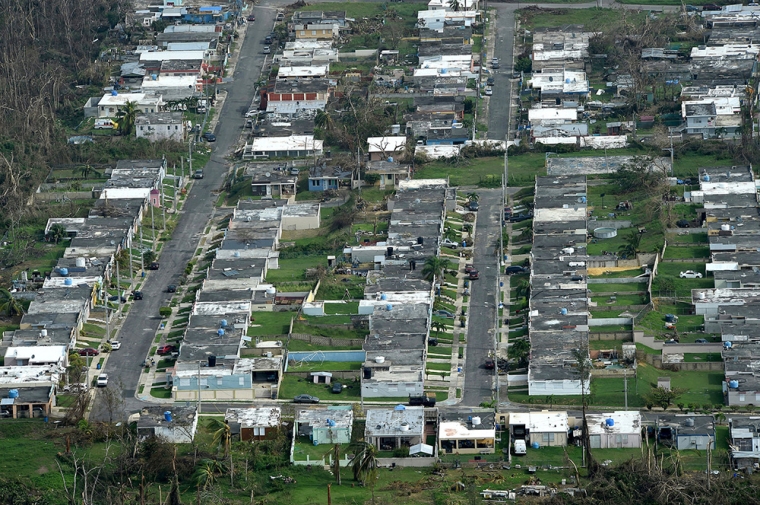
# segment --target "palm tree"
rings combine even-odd
[[[625,243],[620,246],[618,250],[620,254],[626,257],[631,258],[635,257],[639,250],[640,245],[641,241],[641,234],[634,230],[631,230],[629,234],[625,238]]]
[[[61,223],[57,223],[52,225],[47,234],[47,241],[53,240],[55,244],[58,244],[61,239],[66,235],[66,229]]]
[[[449,0],[449,4],[448,5],[454,12],[458,12],[462,7],[462,5],[459,0]]]
[[[441,331],[445,331],[446,327],[445,324],[439,321],[434,321],[431,323],[431,327],[437,332],[435,333],[439,335]]]
[[[349,464],[352,469],[354,479],[369,485],[372,495],[372,503],[375,504],[374,491],[374,487],[377,476],[378,464],[376,447],[372,444],[364,442],[357,444],[355,453]]]
[[[195,471],[196,484],[199,489],[206,490],[214,484],[217,476],[224,472],[224,466],[219,462],[212,459],[202,459],[200,462],[201,466]]]
[[[319,110],[316,115],[314,120],[315,126],[323,129],[327,131],[332,131],[334,124],[334,122],[330,114],[323,110]]]
[[[0,288],[0,313],[1,313],[9,317],[19,316],[24,314],[23,306],[19,300],[14,297],[7,289]]]
[[[127,101],[118,113],[116,117],[118,121],[118,126],[121,133],[125,135],[129,135],[133,129],[138,110],[137,109],[137,103],[133,101]]]
[[[451,262],[447,259],[436,256],[432,256],[427,259],[422,270],[422,273],[425,279],[431,280],[435,277],[443,278],[444,270],[451,268]]]
[[[479,201],[479,197],[478,193],[474,192],[467,194],[467,199],[472,202],[477,202]]]
[[[230,453],[231,439],[231,430],[228,423],[220,420],[211,418],[206,426],[213,434],[213,441],[218,447],[222,447],[224,452],[224,458],[227,458]]]
[[[516,287],[516,293],[518,298],[523,297],[528,298],[530,294],[531,285],[529,280],[526,279],[519,282]]]

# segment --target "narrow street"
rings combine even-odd
[[[478,190],[480,207],[477,216],[473,257],[473,265],[479,272],[479,279],[471,282],[471,296],[468,317],[467,340],[464,371],[465,371],[462,405],[475,407],[484,401],[491,401],[494,387],[494,370],[485,370],[484,365],[489,352],[494,349],[494,326],[497,314],[496,295],[498,285],[499,269],[497,261],[497,254],[501,230],[500,217],[502,194],[501,189]]]
[[[271,30],[276,10],[256,7],[254,11],[258,21],[248,25],[231,83],[220,87],[226,94],[215,132],[217,141],[211,145],[213,149],[212,157],[204,169],[204,178],[194,182],[171,240],[165,244],[160,259],[160,270],[149,272],[142,290],[144,299],[136,302],[123,321],[117,322],[121,327],[117,337],[122,343],[121,349],[115,352],[109,357],[105,371],[109,376],[109,383],[121,387],[124,400],[124,412],[130,413],[140,409],[142,403],[136,396],[138,383],[143,369],[141,364],[150,350],[161,319],[157,311],[161,306],[168,305],[171,295],[165,291],[168,285],[176,282],[193,256],[200,236],[213,212],[217,195],[216,191],[224,181],[229,166],[226,158],[237,144],[243,123],[242,116],[249,106],[253,97],[254,84],[259,77],[264,58],[261,50],[263,37]],[[110,412],[101,397],[96,394],[90,416],[94,420],[108,419]],[[120,414],[113,413],[113,419],[120,418]]]

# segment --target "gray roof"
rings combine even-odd
[[[681,415],[659,416],[657,422],[658,427],[662,427],[669,426],[675,428],[678,436],[715,436],[715,424],[713,415],[692,415]]]
[[[54,390],[53,386],[36,386],[32,387],[25,387],[21,388],[17,387],[0,387],[0,398],[6,399],[9,395],[9,391],[13,389],[17,390],[19,394],[13,403],[18,405],[37,404],[46,404],[50,399],[51,395]]]

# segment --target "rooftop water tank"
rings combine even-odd
[[[481,418],[476,416],[472,417],[472,424],[473,426],[477,426],[481,425]]]
[[[118,96],[118,92],[115,90],[111,90],[111,96]]]
[[[380,364],[384,363],[385,359],[385,357],[383,356],[376,356],[375,359],[375,363]]]
[[[19,397],[19,394],[18,389],[10,389],[8,393],[8,398],[14,399]]]
[[[584,195],[582,198],[581,196],[581,203],[587,203],[587,199]]]
[[[164,418],[166,422],[171,422],[172,420],[172,413],[169,411],[165,411],[164,414]]]
[[[214,368],[216,365],[216,356],[214,355],[209,355],[207,359],[208,361],[208,366],[212,368]]]
[[[388,311],[392,311],[393,307],[393,305],[391,304],[386,304],[386,310]]]
[[[67,276],[69,273],[68,268],[62,267],[64,268],[60,268],[59,271],[60,275],[65,276]]]
[[[383,292],[380,296],[380,299],[384,301],[385,300],[387,300],[387,295],[384,293]]]
[[[568,309],[566,308],[561,308],[560,312],[562,316],[563,315],[567,315],[568,313]]]
[[[540,448],[540,444],[537,442],[533,442],[531,445],[532,448],[534,449],[538,449]]]
[[[705,292],[698,292],[697,296],[699,300],[700,299],[705,299],[706,297],[706,296]]]
[[[729,382],[729,387],[734,389],[739,387],[739,384],[737,380],[732,380],[730,381]]]
[[[721,231],[730,231],[731,229],[730,225],[728,224],[722,224],[721,227]]]
[[[406,407],[402,404],[400,404],[395,407],[394,408],[395,411],[404,411]]]
[[[217,330],[217,334],[220,336],[223,336],[225,334],[225,330],[221,328]]]
[[[732,343],[731,341],[727,341],[725,342],[724,343],[724,347],[728,349],[732,348]]]
[[[266,289],[266,294],[272,296],[276,294],[276,288],[274,287],[270,287]]]
[[[226,328],[228,325],[228,323],[226,319],[222,319],[220,323],[221,328]]]
[[[613,419],[611,418],[607,418],[605,421],[606,426],[609,427],[614,427],[615,423]]]
[[[85,258],[81,257],[77,257],[75,261],[76,267],[80,268],[84,268],[86,266],[86,262]]]
[[[395,135],[400,133],[401,126],[398,124],[393,124],[395,125],[391,125],[391,133]]]
[[[672,314],[666,314],[665,317],[665,321],[671,323],[676,321],[676,316]]]
[[[400,430],[403,431],[409,431],[410,428],[408,422],[402,422],[400,425]]]
[[[707,174],[705,174],[702,179],[704,180],[702,181],[709,182],[710,180],[710,176]]]
[[[73,284],[73,279],[67,277],[64,281],[64,285],[67,286],[72,286]]]
[[[234,257],[238,258],[240,257],[240,253],[237,251],[234,252]]]
[[[328,426],[332,427],[336,426],[336,422],[335,421],[331,419],[327,419],[326,422]]]
[[[43,329],[40,331],[40,335],[43,337],[47,337],[47,329]]]
[[[394,161],[393,157],[388,157],[387,161],[390,163],[393,163]]]

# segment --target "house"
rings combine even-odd
[[[130,417],[130,423],[134,418],[137,422],[137,432],[138,438],[143,439],[150,437],[157,437],[169,443],[192,443],[196,432],[198,423],[198,415],[195,407],[181,407],[176,405],[168,406],[153,406],[145,407],[138,413]]]
[[[59,366],[65,368],[68,364],[68,347],[64,345],[35,346],[25,347],[7,347],[4,358],[4,365],[17,367],[28,366],[43,366],[48,365]]]
[[[565,27],[536,29],[533,33],[532,60],[534,73],[547,68],[557,68],[569,70],[584,70],[585,64],[588,57],[589,42],[594,32],[584,32],[584,25],[570,25]]]
[[[439,454],[470,454],[477,455],[495,453],[495,440],[496,436],[494,416],[493,411],[467,410],[459,410],[461,411],[441,412],[439,421],[438,440]]]
[[[187,134],[187,123],[183,118],[183,112],[161,112],[149,114],[140,115],[135,118],[135,132],[136,138],[146,138],[151,141],[170,140],[178,142],[185,142]]]
[[[323,79],[327,78],[329,71],[329,64],[325,64],[323,65],[297,66],[281,66],[278,70],[277,79]]]
[[[749,418],[733,417],[729,422],[729,443],[731,464],[733,469],[738,470],[742,470],[755,471],[760,463],[760,420],[756,418]]]
[[[294,439],[306,438],[312,445],[344,443],[350,443],[354,418],[354,414],[351,405],[341,406],[319,407],[298,410],[295,417],[294,434]]]
[[[292,22],[295,24],[303,24],[307,25],[318,24],[326,24],[330,25],[335,24],[343,28],[348,26],[348,24],[345,11],[297,11],[293,13]]]
[[[339,33],[339,24],[315,23],[317,24],[297,24],[293,25],[293,29],[296,39],[306,39],[331,40],[338,37]]]
[[[445,10],[420,10],[418,13],[418,19],[417,26],[420,28],[425,28],[443,33],[445,26],[458,24],[470,28],[476,21],[479,16],[478,12],[474,10],[449,11]]]
[[[323,155],[323,140],[315,140],[313,135],[292,135],[287,137],[264,137],[254,138],[251,144],[246,142],[242,155],[244,159],[295,158],[318,156]]]
[[[143,93],[135,93],[119,94],[115,90],[110,93],[105,95],[97,102],[98,118],[116,118],[123,107],[129,102],[134,102],[138,111],[144,113],[152,113],[159,112],[163,107],[164,103],[161,96],[156,96]]]
[[[718,137],[723,138],[729,138],[738,134],[742,124],[741,115],[741,99],[737,97],[718,97],[684,101],[681,103],[682,117],[685,122],[683,131],[688,135],[697,135],[705,139]]]
[[[528,110],[528,119],[532,126],[541,125],[539,126],[558,125],[577,122],[578,113],[576,108],[567,108],[547,107],[545,108],[532,108]]]
[[[309,191],[320,191],[335,190],[350,183],[353,172],[353,170],[348,170],[338,166],[328,167],[326,164],[313,166],[309,171],[308,186]]]
[[[6,417],[16,419],[21,418],[48,417],[52,407],[55,406],[55,398],[56,384],[48,384],[34,385],[27,387],[20,387],[14,384],[10,385],[3,383],[0,387],[0,417]]]
[[[246,167],[246,175],[251,176],[252,195],[273,198],[282,198],[286,199],[296,195],[298,178],[297,176],[283,170],[264,170],[254,167]]]
[[[659,416],[656,422],[657,439],[661,444],[681,450],[695,449],[700,450],[715,449],[715,424],[713,415],[679,414],[680,415]]]
[[[378,184],[381,189],[391,186],[397,189],[400,181],[409,179],[411,176],[411,167],[407,164],[403,164],[393,161],[380,160],[378,161],[372,161],[368,162],[365,168],[365,179],[368,174],[374,174],[379,176]]]
[[[562,69],[548,69],[548,68],[539,73],[535,71],[528,82],[528,86],[534,90],[538,90],[541,99],[554,99],[566,97],[575,97],[581,99],[586,98],[589,93],[589,84],[585,71]]]
[[[760,342],[732,342],[731,345],[725,344],[723,353],[725,379],[723,386],[726,404],[732,407],[736,406],[757,405],[760,400]],[[749,332],[740,330],[736,333],[745,334]],[[739,335],[734,335],[730,338],[735,339]],[[754,306],[750,311],[756,313]]]
[[[599,449],[618,448],[640,448],[642,443],[642,434],[641,413],[637,411],[617,411],[610,413],[588,413],[586,417],[589,433],[590,447]]]
[[[405,447],[411,447],[418,444],[425,443],[425,412],[422,406],[414,407],[399,405],[394,408],[376,409],[368,409],[366,413],[365,441],[374,445],[378,450],[389,451]]]
[[[453,11],[452,2],[449,0],[429,0],[428,4],[428,10],[433,11]],[[479,2],[476,0],[457,0],[457,10],[477,11]]]
[[[406,148],[407,136],[387,136],[385,137],[369,137],[367,140],[368,147],[369,161],[376,161],[385,160],[392,161],[393,156],[398,156],[402,154]]]
[[[541,411],[542,412],[509,413],[509,424],[510,440],[526,440],[526,446],[536,442],[541,447],[566,446],[568,441],[568,417],[567,412],[557,412]]]
[[[241,441],[258,441],[276,438],[281,425],[281,407],[257,407],[255,408],[227,408],[225,415],[225,422],[229,424],[232,437],[238,435]]]

